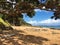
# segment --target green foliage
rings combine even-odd
[[[31,19],[35,14],[35,12],[33,11],[29,12],[27,14]]]
[[[32,25],[24,21],[23,18],[19,18],[21,26],[22,25],[32,26]]]
[[[37,8],[41,9],[42,10],[43,6],[47,7],[44,9],[50,11],[49,9],[52,9],[50,10],[55,12],[55,13],[53,17],[51,18],[60,19],[60,0],[46,0],[48,1],[44,4],[38,2],[40,1],[36,0],[10,0],[10,2],[8,1],[7,3],[7,0],[0,0],[0,13],[4,15],[0,18],[0,22],[4,24],[5,25],[10,25],[7,23],[8,21],[11,25],[11,23],[14,24],[23,24],[21,23],[25,24],[27,23],[23,20],[23,16],[22,13],[27,13],[27,17],[28,15],[31,19],[34,15],[35,17],[35,14],[34,9]],[[16,3],[12,3],[15,1],[16,1]],[[56,11],[53,10],[56,9]],[[14,8],[13,6],[14,4]],[[5,22],[6,20],[7,22]],[[0,14],[0,16],[1,16],[1,15]],[[20,20],[20,18],[21,18],[21,19]]]
[[[0,23],[6,26],[6,27],[11,26],[7,21],[4,21],[1,17],[0,19]]]

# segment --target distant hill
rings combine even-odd
[[[28,23],[25,21],[23,21],[25,20],[21,18],[20,20],[21,24],[21,25],[32,26],[32,25]]]

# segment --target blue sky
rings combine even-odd
[[[56,20],[49,18],[54,15],[52,14],[55,12],[49,11],[42,10],[38,9],[35,9],[35,13],[36,12],[34,17],[33,18],[29,18],[28,15],[27,17],[25,13],[24,16],[24,20],[28,23],[32,24],[33,25],[59,25],[60,24],[60,20],[58,20],[60,19]]]

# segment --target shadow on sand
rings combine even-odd
[[[43,45],[43,41],[50,41],[48,39],[41,37],[37,37],[33,35],[25,35],[21,33],[26,33],[20,30],[19,31],[17,30],[6,30],[4,33],[4,30],[2,35],[1,37],[0,35],[1,40],[0,38],[0,45],[8,45],[9,43],[13,43],[11,45],[28,45],[28,43],[32,43],[36,44]],[[18,41],[19,40],[22,40],[23,41],[22,44],[19,44]],[[17,40],[14,40],[13,36],[14,38],[15,36],[19,38],[16,38]],[[11,35],[12,36],[6,36],[4,37],[3,35],[9,35],[7,34]],[[3,43],[4,41],[5,43],[6,44]],[[13,35],[10,34],[15,34]],[[4,39],[4,40],[3,41],[3,39]]]

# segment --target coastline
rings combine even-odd
[[[40,26],[38,27],[46,28],[55,29],[60,30],[60,26]]]

